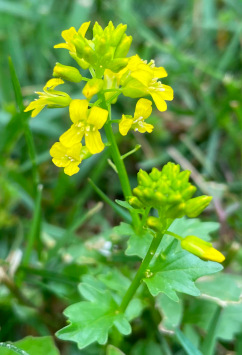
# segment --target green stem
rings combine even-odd
[[[109,104],[108,108],[109,114],[109,120],[105,126],[106,135],[109,143],[110,143],[110,147],[113,160],[117,169],[122,189],[126,200],[132,195],[132,193],[127,173],[124,163],[119,151],[114,134],[113,133],[111,121],[111,109]],[[131,215],[134,226],[138,226],[140,221],[138,216],[137,213],[133,212],[132,211]]]
[[[148,251],[139,268],[135,276],[126,293],[124,296],[120,306],[120,312],[124,313],[140,284],[145,275],[145,273],[149,265],[159,246],[162,238],[164,234],[157,234],[153,239],[150,246]]]
[[[170,235],[179,240],[183,240],[183,238],[177,234],[169,231],[166,231],[166,234]]]

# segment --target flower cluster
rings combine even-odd
[[[60,142],[54,144],[50,151],[54,164],[60,167],[65,167],[64,172],[71,176],[79,171],[78,165],[85,159],[94,154],[100,153],[105,147],[99,130],[110,120],[108,113],[108,107],[117,101],[118,96],[122,94],[127,97],[139,99],[136,104],[134,115],[123,114],[119,122],[119,133],[124,136],[131,130],[151,133],[154,127],[145,121],[152,114],[152,102],[144,97],[151,96],[158,110],[163,111],[167,110],[166,100],[173,100],[173,90],[168,86],[161,83],[158,79],[166,77],[167,73],[163,67],[156,67],[154,61],[147,62],[141,59],[138,55],[127,57],[133,37],[126,35],[127,26],[122,24],[115,28],[111,20],[104,30],[96,21],[93,27],[93,36],[91,40],[85,37],[91,22],[83,23],[78,31],[73,27],[62,32],[62,36],[65,42],[56,45],[53,47],[67,49],[70,55],[76,62],[81,69],[89,69],[92,78],[84,78],[78,68],[57,63],[53,70],[54,78],[48,81],[42,92],[37,92],[39,98],[30,103],[24,111],[32,111],[32,117],[36,116],[45,106],[52,108],[69,106],[69,112],[72,125],[60,138]],[[84,98],[72,99],[67,93],[55,90],[56,85],[64,84],[64,81],[79,83],[85,82],[82,92]],[[97,95],[96,101],[90,102]],[[82,144],[85,139],[85,145]]]
[[[186,171],[180,172],[180,166],[170,162],[165,165],[161,171],[155,168],[153,168],[151,173],[149,174],[142,170],[140,170],[137,176],[138,178],[138,186],[133,189],[133,197],[130,198],[130,204],[136,208],[155,208],[163,219],[171,219],[180,218],[185,215],[192,218],[198,216],[208,205],[213,197],[207,196],[201,196],[192,198],[197,188],[188,182],[189,179],[190,171]]]

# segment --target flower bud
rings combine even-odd
[[[140,209],[138,208],[144,208],[143,204],[141,203],[137,197],[133,196],[131,197],[130,197],[128,201],[130,205],[134,208]]]
[[[119,24],[115,30],[114,30],[112,34],[111,39],[112,46],[115,46],[116,47],[120,42],[127,28],[127,25]]]
[[[121,58],[126,57],[127,53],[128,54],[132,41],[132,36],[130,36],[124,35],[121,41],[116,49],[114,56],[116,58]]]
[[[163,223],[159,220],[160,219],[152,216],[150,216],[149,218],[148,216],[147,223],[148,227],[149,227],[157,232],[161,232],[162,231],[164,227]]]
[[[63,78],[61,79],[69,81],[74,82],[79,82],[82,80],[82,76],[77,68],[60,64],[61,63],[56,63],[56,64],[53,70],[53,76],[56,77]]]
[[[118,72],[127,66],[128,62],[128,58],[115,58],[117,59],[113,59],[108,67],[110,70],[116,73]]]
[[[147,187],[151,186],[152,182],[147,172],[141,169],[140,169],[137,175],[137,180],[139,185],[143,185]]]
[[[181,244],[182,248],[199,257],[203,259],[222,263],[225,259],[224,255],[214,248],[213,249],[212,243],[207,242],[195,236],[186,236],[181,242]]]
[[[152,170],[150,174],[150,178],[154,181],[158,181],[161,176],[161,172],[156,168],[152,168]]]
[[[92,78],[94,79],[90,79],[85,86],[82,91],[83,95],[88,99],[92,98],[93,96],[102,90],[104,83],[102,79]]]
[[[195,186],[191,185],[190,185],[181,192],[182,196],[185,201],[189,199],[193,196],[196,191],[197,190]]]
[[[183,217],[185,214],[185,203],[181,203],[179,204],[174,205],[176,206],[172,206],[167,210],[166,214],[167,218],[173,218],[171,219],[179,218]]]
[[[192,199],[186,202],[185,213],[188,217],[193,218],[198,216],[209,204],[213,197],[204,195]]]

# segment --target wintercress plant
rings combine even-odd
[[[196,296],[200,293],[194,282],[199,277],[220,271],[223,267],[216,262],[222,262],[225,258],[220,252],[213,248],[211,243],[202,239],[203,235],[179,235],[179,219],[198,217],[211,201],[209,196],[193,197],[196,189],[189,181],[190,171],[180,171],[180,166],[170,162],[160,170],[153,168],[150,173],[140,170],[137,175],[138,185],[132,191],[124,163],[124,158],[120,154],[112,124],[118,124],[120,135],[125,136],[133,131],[144,133],[151,133],[155,127],[148,122],[152,111],[152,99],[160,112],[165,111],[167,107],[166,101],[173,100],[173,90],[158,79],[168,76],[164,68],[155,66],[154,60],[148,62],[137,55],[127,57],[132,40],[131,36],[126,35],[126,25],[121,24],[116,27],[110,22],[104,30],[96,21],[94,26],[92,40],[85,36],[90,24],[86,21],[77,31],[73,27],[61,33],[65,42],[54,47],[67,49],[79,68],[56,63],[53,72],[54,77],[47,82],[42,92],[38,92],[39,98],[29,104],[25,111],[32,111],[32,117],[36,116],[45,106],[49,108],[69,106],[69,112],[71,123],[70,128],[60,136],[60,141],[55,143],[50,150],[53,162],[57,167],[64,168],[65,175],[77,174],[83,160],[101,152],[107,147],[110,151],[113,161],[113,165],[119,177],[125,200],[116,202],[129,211],[131,216],[130,223],[121,223],[113,232],[130,237],[125,255],[135,255],[143,260],[131,281],[118,271],[114,271],[110,282],[105,275],[92,276],[86,275],[79,287],[79,291],[85,300],[70,306],[64,311],[69,324],[56,333],[60,339],[77,342],[79,348],[83,348],[96,341],[100,344],[106,344],[111,327],[116,327],[120,333],[126,335],[131,333],[130,321],[139,316],[146,305],[143,301],[142,289],[137,296],[137,290],[141,284],[146,284],[151,295],[155,296],[162,292],[172,299],[178,301],[177,291]],[[116,103],[120,95],[137,99],[135,112],[124,112],[121,118],[111,119],[111,106]],[[82,97],[73,100],[67,93],[55,89],[65,81],[69,81],[82,84]],[[89,70],[91,77],[84,77],[79,69]],[[114,280],[125,287],[114,287]]]

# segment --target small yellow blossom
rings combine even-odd
[[[108,111],[99,107],[95,106],[88,110],[88,100],[83,100],[76,99],[71,101],[69,109],[71,119],[73,123],[70,129],[63,134],[60,138],[60,142],[67,147],[70,147],[75,144],[81,142],[82,138],[85,136],[86,145],[91,154],[95,154],[101,152],[104,148],[104,144],[103,144],[99,130],[103,127],[108,117]]]
[[[79,36],[82,38],[85,38],[86,33],[90,24],[90,21],[82,24],[78,31],[73,27],[72,27],[67,30],[62,31],[62,36],[66,43],[61,43],[54,46],[54,48],[64,48],[69,50],[69,53],[73,59],[75,59],[80,66],[84,69],[86,69],[89,67],[89,63],[86,62],[83,58],[79,58],[77,55],[75,43],[74,45],[73,40]]]
[[[151,95],[159,111],[165,111],[167,107],[165,100],[169,101],[173,100],[173,91],[171,87],[163,84],[157,80],[167,76],[166,70],[162,67],[155,67],[154,60],[147,64],[145,60],[144,62],[138,55],[134,55],[136,56],[131,57],[127,66],[118,74],[120,79],[120,83],[122,87],[122,91],[124,95],[129,97],[134,98],[142,97],[147,95]]]
[[[145,122],[143,121],[149,117],[152,111],[152,102],[149,100],[145,99],[141,99],[137,102],[135,110],[134,117],[125,115],[122,115],[122,118],[119,124],[119,131],[123,136],[127,135],[128,131],[132,129],[141,133],[145,133],[146,132],[151,133],[154,127],[152,125]]]
[[[203,259],[222,263],[225,259],[224,255],[214,248],[213,248],[212,244],[201,239],[195,236],[190,235],[184,238],[181,242],[181,244],[182,248],[199,257]]]
[[[46,106],[50,108],[64,107],[68,106],[71,101],[70,97],[67,93],[59,91],[54,90],[56,86],[57,86],[64,83],[63,79],[58,78],[54,78],[56,79],[51,79],[48,81],[43,89],[44,92],[35,92],[39,95],[39,99],[37,99],[31,102],[24,111],[25,112],[33,110],[31,116],[33,117],[37,116],[42,109]]]
[[[87,148],[80,143],[75,144],[71,147],[68,148],[61,143],[59,142],[58,142],[54,144],[50,150],[50,155],[51,155],[53,159],[52,160],[54,164],[58,167],[64,167],[64,173],[70,176],[77,173],[80,170],[78,166],[82,161],[84,159],[90,156],[90,153],[89,153]]]

